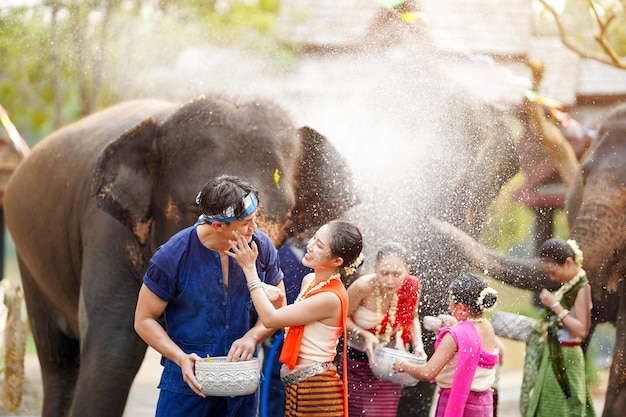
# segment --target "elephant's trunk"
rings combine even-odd
[[[473,265],[491,277],[518,288],[537,292],[543,288],[553,289],[557,288],[557,284],[551,281],[545,272],[541,269],[537,258],[525,259],[502,255],[485,247],[461,230],[450,224],[434,218],[430,218],[431,223],[442,233],[450,238],[458,247],[463,256]]]

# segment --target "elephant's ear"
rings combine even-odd
[[[98,207],[131,229],[142,245],[146,243],[151,222],[151,211],[150,206],[152,187],[152,182],[150,172],[150,156],[154,154],[154,140],[158,126],[153,118],[149,118],[123,133],[120,137],[108,144],[98,158],[95,165],[91,191],[96,200]]]
[[[301,140],[301,158],[298,162],[298,167],[296,175],[296,203],[292,213],[291,229],[286,232],[292,235],[304,230],[317,228],[331,220],[339,218],[347,211],[359,203],[359,197],[348,164],[333,145],[322,135],[310,127],[301,127],[298,132]]]

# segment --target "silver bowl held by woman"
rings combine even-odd
[[[195,367],[195,372],[196,378],[200,384],[203,393],[208,396],[239,396],[248,395],[254,393],[259,385],[260,375],[260,363],[258,357],[247,361],[231,362],[227,362],[225,356],[221,356],[196,362]]]
[[[406,362],[417,364],[426,364],[426,358],[417,357],[411,353],[404,351],[387,347],[378,347],[375,352],[374,362],[371,366],[372,372],[377,378],[386,380],[407,386],[415,386],[419,381],[408,374],[404,372],[393,373],[393,364],[397,358]]]

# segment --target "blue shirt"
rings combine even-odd
[[[228,292],[224,286],[220,253],[207,248],[199,240],[195,225],[179,232],[157,250],[151,260],[143,280],[144,284],[161,299],[168,303],[164,312],[166,330],[171,339],[186,353],[197,353],[200,357],[213,356],[226,356],[233,342],[243,336],[255,323],[257,318],[248,289],[244,273],[236,261],[229,257]],[[256,263],[260,280],[276,286],[283,278],[276,249],[267,235],[255,229],[252,238],[259,248],[259,254]],[[183,380],[181,369],[174,363],[163,357],[164,370],[160,381],[159,388],[186,394],[196,395]]]

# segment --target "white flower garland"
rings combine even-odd
[[[582,277],[586,276],[586,271],[580,268],[579,272],[569,281],[563,284],[554,294],[554,295],[559,302],[561,301],[564,294],[566,293],[582,279]]]
[[[575,240],[569,239],[571,240],[567,240],[567,243],[573,251],[574,253],[574,260],[581,268],[583,265],[583,253],[582,251]]]
[[[477,300],[477,304],[481,311],[492,311],[495,307],[497,303],[497,301],[491,307],[487,308],[486,309],[483,305],[484,299],[486,295],[491,294],[495,296],[497,296],[497,291],[494,289],[490,287],[485,287],[481,292]]]
[[[362,252],[358,255],[358,256],[352,263],[345,267],[344,268],[345,273],[347,276],[351,275],[355,273],[357,268],[360,266],[364,259],[364,256]]]
[[[302,299],[306,298],[308,294],[322,288],[334,279],[340,279],[340,274],[337,273],[332,275],[326,280],[319,282],[314,286],[313,286],[315,282],[315,278],[312,278],[309,282],[306,288],[300,293],[295,302],[301,301]]]

